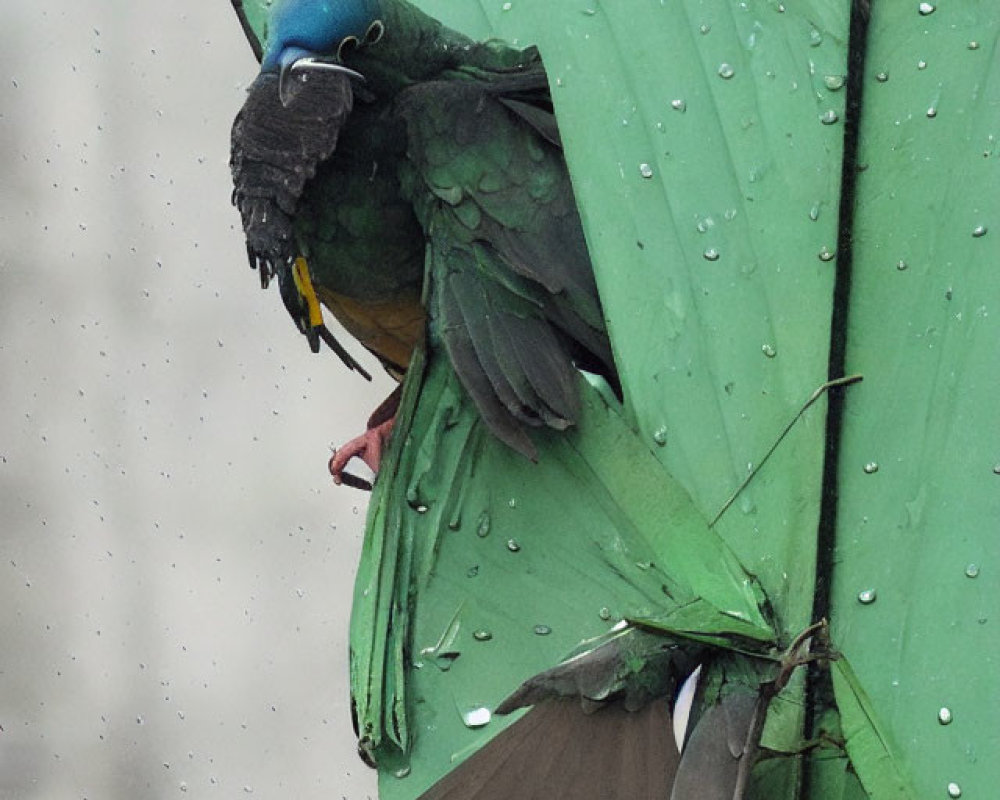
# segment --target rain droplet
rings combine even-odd
[[[986,235],[988,228],[984,225],[977,225],[972,232],[972,236],[977,239]]]
[[[834,259],[835,255],[835,251],[830,250],[827,246],[824,245],[819,252],[818,256],[821,261],[828,262]]]
[[[711,261],[717,261],[720,256],[719,251],[715,248],[709,248],[704,251],[703,256],[706,260]]]
[[[818,47],[822,43],[823,39],[822,35],[819,30],[813,28],[810,32],[809,36],[810,40],[810,47]]]
[[[718,69],[718,75],[724,79],[728,79],[732,78],[735,73],[734,69],[729,63],[723,62]]]
[[[703,35],[705,35],[709,33],[712,27],[708,24],[702,24],[699,28],[699,32]]]
[[[501,10],[505,12],[510,11],[512,8],[512,3],[510,2],[506,2],[502,4]]]
[[[521,546],[515,539],[511,538],[506,542],[507,549],[511,552],[515,553],[521,551]]]
[[[979,49],[979,45],[980,46],[978,41],[973,40],[968,43],[967,48],[970,50],[975,50]]]
[[[535,634],[541,636],[546,636],[551,634],[552,630],[550,626],[543,624],[536,624],[533,629]]]
[[[943,725],[947,725],[951,723],[953,718],[952,713],[950,709],[946,707],[943,707],[939,709],[937,717],[940,724]]]
[[[473,565],[467,569],[466,573],[467,577],[472,578],[478,576],[479,572],[479,565]]]
[[[652,167],[648,163],[644,162],[639,164],[639,171],[641,176],[646,179],[651,179],[654,174]]]
[[[993,473],[996,475],[1000,475],[1000,463],[994,465],[993,469]]]
[[[774,346],[768,343],[762,345],[761,349],[764,355],[769,358],[774,358],[777,354]]]
[[[947,787],[948,796],[951,798],[958,798],[962,796],[962,792],[961,788],[958,783],[954,782],[950,782]]]
[[[862,590],[858,595],[858,601],[864,605],[869,605],[875,602],[877,595],[875,588]]]
[[[394,772],[394,776],[399,779],[405,778],[410,774],[411,770],[410,766],[407,765],[399,768]]]
[[[682,112],[686,111],[686,101],[682,99],[678,98],[671,101],[671,107],[675,110]]]
[[[611,619],[611,614],[610,610],[606,607],[602,607],[598,613],[600,620],[607,621]]]
[[[980,568],[978,564],[970,563],[965,569],[965,575],[968,577],[973,579],[978,577],[980,572]]]
[[[508,502],[508,507],[512,509],[516,508],[517,504],[516,498],[510,498]]]
[[[845,78],[841,75],[827,75],[824,79],[824,83],[827,89],[831,91],[837,91],[843,88],[845,84]]]
[[[825,125],[831,125],[839,121],[839,116],[834,109],[829,109],[820,116],[820,121]]]
[[[484,642],[492,640],[493,636],[491,632],[485,629],[477,629],[473,634],[474,639],[477,641]]]
[[[883,83],[887,82],[889,78],[889,74],[885,70],[880,72],[875,75],[877,81]]]
[[[929,2],[921,2],[918,7],[919,14],[923,16],[927,16],[931,14],[936,10],[936,6]]]
[[[482,706],[476,706],[476,707],[464,710],[461,714],[463,722],[467,727],[475,729],[483,727],[491,721],[491,713],[488,707]]]
[[[921,59],[922,60],[918,60],[917,65],[918,70],[922,70],[926,69],[927,65],[927,63],[925,60]]]
[[[904,271],[908,268],[908,264],[903,260],[899,260],[896,265],[897,270]]]
[[[876,462],[872,461],[867,463],[863,466],[863,471],[867,474],[874,474],[879,470],[879,466]]]
[[[428,511],[428,507],[424,504],[420,504],[415,507],[416,512],[420,514],[424,514]]]
[[[927,117],[932,119],[937,116],[937,108],[932,106],[927,109],[926,114]]]
[[[485,538],[489,534],[491,526],[491,519],[489,514],[487,511],[483,511],[479,518],[476,533],[481,538]]]
[[[811,221],[817,221],[820,215],[821,207],[819,203],[815,203],[810,209],[808,215]]]
[[[660,426],[653,432],[653,439],[656,444],[661,447],[666,445],[667,441],[667,430],[665,426]]]

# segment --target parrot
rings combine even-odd
[[[259,271],[264,288],[276,276],[283,303],[315,352],[323,340],[352,368],[366,374],[323,324],[321,304],[397,379],[403,378],[417,345],[443,349],[490,432],[529,460],[538,456],[526,429],[542,427],[563,430],[574,424],[580,411],[575,379],[577,368],[603,375],[617,386],[614,361],[551,102],[546,73],[537,50],[474,42],[400,0],[282,0],[271,13],[266,41],[258,46],[262,65],[234,122],[231,139],[232,200],[240,212],[251,266]],[[336,452],[330,467],[338,484],[351,457],[360,455],[376,473],[393,422],[398,392],[372,414],[367,432]]]

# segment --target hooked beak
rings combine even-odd
[[[282,56],[280,60],[279,83],[279,97],[283,106],[288,107],[294,100],[302,86],[308,82],[311,73],[322,72],[339,72],[354,80],[364,82],[364,76],[354,70],[348,68],[333,60],[319,57],[308,51],[300,48],[289,48]]]

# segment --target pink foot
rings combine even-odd
[[[393,415],[387,420],[369,429],[363,434],[351,440],[336,450],[329,462],[329,470],[336,485],[346,484],[362,488],[372,488],[369,486],[363,487],[358,484],[368,483],[344,471],[351,459],[359,456],[373,472],[378,473],[384,447],[391,433],[395,420]]]

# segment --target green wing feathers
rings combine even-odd
[[[615,377],[592,269],[549,102],[545,74],[539,64],[527,72],[481,81],[428,82],[407,90],[398,104],[408,128],[409,175],[404,175],[403,188],[411,197],[428,239],[427,291],[431,341],[443,345],[459,377],[494,434],[527,457],[535,458],[535,449],[524,430],[525,425],[564,429],[576,421],[580,409],[574,364]]]

